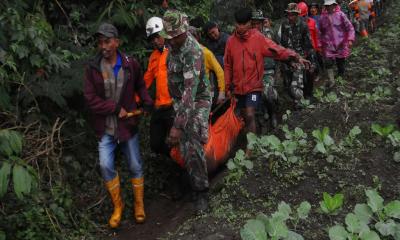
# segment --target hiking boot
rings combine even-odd
[[[329,89],[333,88],[335,84],[335,80],[334,71],[333,69],[327,69],[327,73],[328,77],[327,81],[325,85],[327,89]]]
[[[206,191],[202,191],[204,192],[196,192],[196,199],[194,205],[195,203],[195,209],[197,214],[201,214],[207,211],[209,207],[208,192]]]

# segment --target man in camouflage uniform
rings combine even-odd
[[[275,69],[276,65],[274,59],[267,57],[264,60],[264,76],[263,74],[264,89],[263,93],[265,98],[266,104],[265,106],[267,111],[264,116],[265,119],[269,119],[271,127],[274,128],[278,125],[276,114],[278,106],[278,93],[275,87]],[[273,40],[273,32],[270,25],[266,26],[264,25],[266,20],[268,21],[270,19],[264,18],[262,10],[254,10],[252,13],[252,27],[260,31],[263,35],[272,40]]]
[[[179,145],[185,161],[185,166],[190,177],[191,186],[195,197],[195,206],[197,211],[205,211],[208,207],[208,176],[206,163],[203,146],[207,142],[208,136],[208,121],[211,105],[210,83],[205,74],[203,53],[199,44],[193,36],[188,31],[189,26],[187,15],[175,10],[168,10],[164,15],[163,19],[164,29],[160,34],[166,39],[171,48],[167,61],[168,71],[168,84],[171,97],[174,99],[175,119],[168,138],[169,145]]]
[[[293,50],[298,53],[301,57],[307,58],[312,51],[312,45],[309,30],[307,24],[299,17],[300,11],[298,8],[296,3],[289,3],[288,8],[286,11],[288,17],[282,23],[279,30],[278,36],[280,40],[280,44],[284,47],[289,48]],[[301,101],[304,97],[304,67],[300,65],[292,65],[294,66],[283,65],[284,81],[286,87],[288,88],[289,94],[294,100],[295,106],[297,108],[301,107]]]

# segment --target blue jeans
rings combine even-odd
[[[140,178],[143,176],[143,172],[142,165],[143,167],[143,162],[140,155],[139,146],[139,138],[137,133],[131,138],[128,141],[119,143],[115,140],[113,136],[106,134],[101,138],[98,145],[100,165],[102,176],[105,181],[109,181],[113,179],[117,176],[117,172],[115,169],[115,163],[114,165],[115,157],[115,151],[118,145],[120,145],[125,156],[128,162],[128,167],[130,172],[131,178]]]

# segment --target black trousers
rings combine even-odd
[[[150,146],[153,152],[169,156],[170,152],[170,147],[166,143],[166,139],[168,136],[174,120],[175,112],[172,106],[168,108],[157,109],[153,111],[150,123]]]
[[[344,58],[337,58],[333,59],[329,58],[330,59],[325,59],[325,64],[327,68],[334,68],[332,67],[336,64],[338,72],[338,75],[342,77],[344,76],[346,68],[346,59]]]

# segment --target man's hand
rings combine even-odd
[[[170,131],[169,135],[167,139],[167,144],[169,144],[171,146],[175,146],[179,144],[181,138],[182,132],[183,131],[174,127],[172,127]]]
[[[311,66],[311,62],[306,59],[305,59],[301,57],[300,57],[298,61],[301,65],[303,65],[306,70],[309,70]]]
[[[217,103],[218,105],[224,102],[225,98],[225,92],[219,92],[217,100]]]
[[[121,107],[121,109],[118,115],[119,118],[126,118],[128,114],[126,110],[125,109]]]

